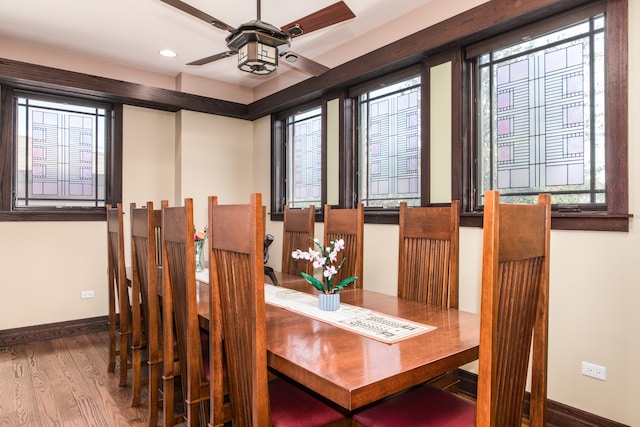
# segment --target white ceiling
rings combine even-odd
[[[227,50],[224,39],[229,34],[158,0],[110,0],[106,1],[76,0],[0,0],[0,42],[3,38],[15,42],[33,44],[107,62],[173,76],[186,73],[252,88],[275,76],[255,76],[239,71],[236,66],[236,57],[227,58],[202,66],[187,66],[186,63]],[[345,49],[347,43],[366,34],[380,38],[381,34],[371,32],[398,18],[432,2],[446,3],[448,0],[344,0],[357,17],[292,40],[291,50],[331,68],[363,54],[362,51]],[[332,4],[338,0],[262,0],[261,17],[263,21],[279,27]],[[257,18],[256,0],[183,0],[191,5],[233,27]],[[157,52],[161,49],[170,49],[179,53],[174,59],[162,58]],[[275,75],[290,71],[290,66],[283,61]],[[0,57],[3,56],[0,43]]]

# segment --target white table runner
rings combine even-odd
[[[390,344],[436,329],[436,327],[415,322],[375,312],[365,308],[345,304],[341,302],[340,307],[337,311],[323,311],[318,308],[318,296],[269,284],[265,284],[265,299],[267,303],[306,315],[313,318],[356,333]]]

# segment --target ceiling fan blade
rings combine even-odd
[[[223,52],[191,62],[186,64],[187,65],[203,65],[216,61],[220,59],[226,58],[236,54],[238,53],[235,51],[225,51],[227,52]]]
[[[282,59],[284,59],[288,64],[305,72],[313,76],[318,76],[329,70],[329,68],[321,64],[289,50],[282,55]]]
[[[292,38],[300,36],[355,17],[353,12],[343,0],[336,3],[309,15],[281,27],[282,31]]]
[[[223,22],[192,6],[180,0],[161,0],[161,1],[182,11],[206,22],[220,29],[231,32],[234,32],[236,29]]]

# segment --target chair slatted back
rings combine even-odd
[[[167,344],[167,338],[174,339],[168,333],[167,323],[171,315],[165,306],[170,303],[173,313],[173,321],[175,325],[175,339],[177,343],[181,372],[183,394],[185,398],[188,424],[199,418],[198,404],[208,398],[209,384],[204,378],[203,357],[197,308],[197,293],[195,263],[193,205],[192,199],[185,199],[185,207],[162,207],[162,218],[163,283],[164,287],[163,296],[164,350],[164,360],[173,360],[173,346]]]
[[[141,367],[140,350],[146,342],[149,370],[148,380],[149,384],[150,418],[157,421],[158,401],[159,368],[162,361],[161,332],[162,331],[160,305],[158,294],[162,279],[159,268],[158,256],[161,252],[161,210],[154,210],[153,202],[149,201],[145,207],[137,208],[135,203],[131,203],[130,208],[131,221],[132,287],[133,302],[132,319],[134,358],[133,362],[134,376],[134,384],[133,399],[136,407],[140,397]],[[166,206],[167,202],[163,200],[162,205]]]
[[[547,379],[549,256],[551,217],[550,198],[548,194],[540,195],[537,205],[500,204],[498,191],[488,191],[485,195],[481,316],[481,327],[476,425],[487,426],[520,425],[527,378],[530,350],[532,354],[532,381],[530,415],[531,425],[543,426],[545,422]]]
[[[119,373],[121,386],[126,385],[128,364],[128,348],[130,344],[131,333],[130,304],[125,262],[123,212],[122,206],[119,202],[115,208],[109,204],[106,209],[107,217],[108,245],[108,270],[109,292],[109,363],[108,370],[114,372],[116,353],[119,353],[120,357]],[[117,334],[120,339],[119,350],[116,350]],[[119,329],[117,332],[116,325],[119,321]]]
[[[348,277],[356,276],[359,279],[351,285],[357,288],[362,288],[363,278],[363,264],[364,260],[363,256],[364,246],[364,205],[360,203],[356,209],[331,209],[331,206],[327,204],[324,211],[324,242],[325,248],[330,246],[330,242],[337,237],[344,239],[345,245],[344,250],[338,253],[338,259],[335,265],[340,265],[343,259],[347,259],[340,270],[334,277],[332,281],[336,284]]]
[[[399,252],[398,275],[398,297],[446,307],[458,308],[459,256],[459,201],[453,200],[450,207],[408,207],[405,202],[400,203],[399,218]]]
[[[291,255],[296,249],[300,249],[304,251],[313,246],[314,231],[315,219],[315,206],[310,204],[310,207],[302,209],[292,209],[286,206],[284,211],[283,236],[282,273],[297,274],[303,272],[313,275],[313,265],[307,260],[302,260],[294,259]]]
[[[158,265],[156,256],[157,244],[161,239],[156,240],[155,226],[160,230],[160,225],[155,223],[156,218],[160,219],[161,210],[153,210],[153,202],[148,202],[146,207],[137,208],[135,203],[131,203],[130,207],[131,221],[131,230],[132,278],[132,293],[135,297],[140,294],[142,311],[134,309],[133,324],[143,324],[144,330],[148,340],[152,341],[159,336],[150,334],[150,330],[159,331],[159,319],[158,282]],[[159,350],[159,343],[154,347]]]
[[[224,352],[226,358],[230,398],[233,409],[233,426],[270,426],[270,418],[267,367],[266,328],[262,249],[263,218],[261,194],[253,194],[249,205],[217,205],[210,200],[209,204],[211,309],[212,322],[221,322],[222,328],[211,329],[212,416],[211,425],[221,425],[222,397],[222,375],[220,367]]]

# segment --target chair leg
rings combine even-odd
[[[173,427],[175,419],[174,416],[174,403],[175,399],[174,390],[174,376],[168,377],[163,377],[163,426],[168,427]]]
[[[209,426],[209,399],[206,399],[195,402],[185,401],[186,416],[186,425],[192,427],[205,427]],[[231,418],[229,416],[229,421]]]
[[[132,401],[131,406],[135,407],[139,406],[140,402],[142,379],[141,370],[142,372],[142,348],[133,346],[132,351]]]
[[[118,325],[118,316],[115,307],[115,292],[112,286],[109,289],[109,312],[108,316],[109,346],[109,353],[108,372],[115,372],[116,360],[118,353],[117,345]]]
[[[200,427],[200,406],[201,406],[199,402],[194,403],[185,401],[186,413],[187,421],[187,425],[191,427]]]
[[[209,399],[202,401],[201,402],[199,406],[199,426],[202,427],[206,427],[208,426],[209,416]]]
[[[161,365],[156,363],[150,363],[149,366],[148,395],[149,417],[149,426],[156,427],[158,422],[159,400],[159,390],[158,392]]]
[[[120,355],[119,378],[120,376],[119,386],[122,387],[126,386],[127,382],[127,372],[129,367],[128,360],[128,356],[129,334],[121,333],[120,336],[120,349],[119,351]]]
[[[111,319],[110,319],[108,323],[109,337],[109,351],[108,372],[115,372],[116,360],[117,352],[116,345],[117,338],[116,321]]]

